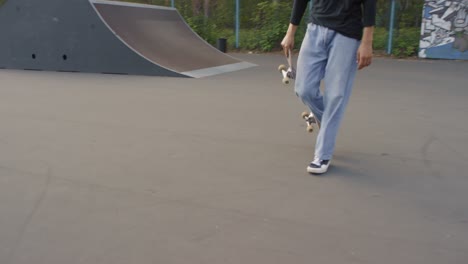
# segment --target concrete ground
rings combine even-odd
[[[255,68],[202,79],[187,79],[88,74],[0,70],[0,264],[149,264],[244,263],[344,264],[353,263],[386,264],[466,264],[468,259],[468,62],[440,61],[408,61],[376,59],[374,65],[358,74],[354,92],[339,136],[333,165],[326,176],[310,176],[304,170],[312,158],[315,134],[307,134],[300,113],[305,110],[290,86],[284,86],[276,69],[284,60],[280,55],[233,55],[260,65]]]

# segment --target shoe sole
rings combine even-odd
[[[323,174],[327,172],[329,166],[318,168],[313,168],[308,166],[307,168],[307,172],[313,174]]]

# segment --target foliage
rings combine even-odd
[[[424,2],[423,0],[396,0],[395,11],[395,28],[420,27],[422,18],[422,10]],[[388,28],[390,23],[389,24],[391,0],[377,0],[377,16],[376,23],[378,27]]]
[[[291,12],[293,0],[241,0],[240,19],[240,48],[246,50],[272,51],[280,49],[280,43],[287,29]],[[214,46],[218,38],[226,38],[230,49],[234,49],[235,39],[235,0],[175,0],[176,8],[195,32]],[[396,0],[393,49],[394,54],[398,56],[411,56],[417,53],[419,42],[419,35],[423,2],[422,0]],[[377,0],[377,10],[376,27],[374,37],[374,50],[385,50],[388,40],[388,35],[390,11],[390,0]],[[296,48],[299,48],[305,33],[308,16],[307,10],[296,33]],[[160,5],[170,6],[171,0],[118,0]]]
[[[398,57],[402,57],[413,56],[417,54],[419,48],[420,30],[419,28],[403,28],[398,30],[394,30],[394,37],[392,46],[393,46],[392,54]],[[388,30],[384,28],[376,28],[374,35],[374,50],[386,50],[388,42]]]
[[[219,33],[220,31],[217,26],[213,21],[207,20],[202,16],[195,16],[191,17],[188,17],[186,20],[187,24],[204,39],[211,44],[217,43],[216,42],[216,40],[220,37]]]
[[[255,25],[255,29],[257,32],[256,36],[258,43],[256,48],[257,48],[263,51],[270,51],[274,48],[278,48],[281,38],[284,37],[285,32],[287,31],[289,14],[282,11],[288,9],[290,5],[286,3],[278,3],[266,1],[258,4],[257,7],[257,11],[255,15],[252,19],[253,24]]]
[[[401,28],[396,34],[395,42],[393,50],[393,55],[400,57],[412,56],[417,54],[419,47],[420,29],[416,28]]]
[[[374,36],[373,48],[376,50],[385,50],[386,46],[387,48],[388,36],[388,30],[387,30],[384,28],[379,27],[375,29]]]

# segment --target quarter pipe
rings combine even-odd
[[[7,0],[0,8],[0,68],[81,72],[126,74],[183,77],[203,77],[248,68],[255,65],[238,60],[219,51],[199,37],[185,22],[176,9],[164,7],[121,2],[97,0],[43,0],[39,1],[23,0]]]

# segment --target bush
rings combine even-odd
[[[211,44],[214,45],[219,37],[221,37],[220,34],[221,31],[213,21],[205,19],[203,16],[193,16],[195,17],[190,17],[186,19],[187,24],[199,35],[206,41]]]
[[[402,28],[394,31],[392,54],[398,57],[405,57],[418,55],[417,54],[419,48],[420,32],[420,28]],[[388,31],[384,28],[376,28],[374,35],[374,50],[386,50],[388,39]]]
[[[281,49],[280,43],[286,33],[292,8],[292,1],[280,0],[276,1],[266,0],[256,0],[252,1],[243,1],[241,7],[240,21],[241,25],[239,46],[242,50],[272,51]],[[194,31],[211,44],[215,45],[218,38],[226,38],[230,49],[234,48],[235,40],[234,22],[235,6],[232,0],[224,0],[210,1],[209,10],[206,18],[203,13],[203,6],[194,7],[194,1],[184,0],[176,0],[176,7]],[[401,28],[394,31],[393,55],[401,57],[417,55],[420,35],[421,12],[423,1],[409,1],[404,5],[397,5],[397,14],[395,26]],[[377,25],[374,35],[374,48],[377,52],[386,50],[388,38],[388,32],[389,2],[385,0],[378,0]],[[296,49],[299,49],[305,34],[309,11],[306,10],[303,20],[296,33]],[[171,1],[165,0],[118,0],[163,5],[169,5]],[[0,0],[0,4],[5,1]]]
[[[388,31],[384,28],[383,28],[377,27],[379,28],[375,28],[374,34],[374,38],[373,47],[375,50],[385,50],[387,46],[388,36]]]
[[[403,28],[396,32],[395,35],[393,53],[396,56],[401,57],[412,56],[417,55],[419,47],[420,33],[420,28]]]
[[[287,31],[290,12],[285,10],[291,10],[291,3],[286,3],[265,1],[258,4],[255,17],[252,18],[252,22],[254,23],[257,33],[255,37],[257,38],[257,48],[263,51],[270,51],[275,48],[279,48],[282,39]]]

